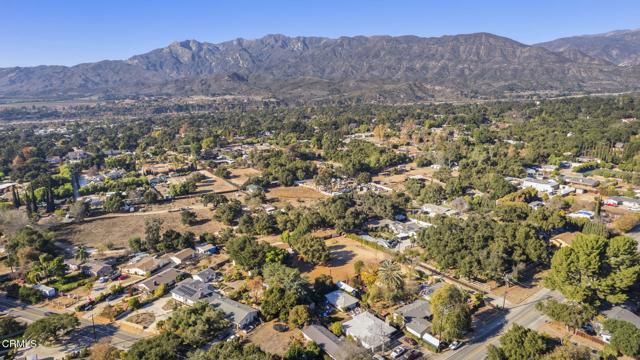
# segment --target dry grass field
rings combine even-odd
[[[261,171],[251,168],[242,168],[238,169],[230,169],[232,176],[229,181],[238,186],[242,186],[249,178],[260,175]]]
[[[384,252],[376,250],[344,236],[338,237],[326,240],[326,244],[331,253],[330,263],[325,266],[315,266],[300,262],[293,262],[295,266],[312,281],[316,278],[323,274],[330,275],[334,281],[345,281],[355,276],[354,263],[359,260],[363,261],[365,264],[370,263],[377,263],[392,256]]]
[[[273,329],[273,325],[277,322],[271,321],[258,326],[254,331],[250,333],[248,337],[250,341],[260,347],[263,351],[281,356],[284,355],[291,341],[296,338],[302,338],[302,334],[299,329],[292,329],[285,332],[279,332]]]
[[[403,183],[411,176],[421,175],[436,182],[439,182],[432,178],[433,174],[436,170],[429,167],[425,167],[421,168],[416,167],[415,162],[408,165],[409,170],[404,172],[400,174],[392,175],[380,175],[373,177],[373,180],[379,182],[384,185],[388,186],[396,190],[400,191],[404,189]]]
[[[291,187],[278,187],[269,189],[266,194],[267,198],[277,206],[281,207],[290,204],[294,206],[309,205],[313,204],[328,197],[313,189],[300,186],[293,186]]]
[[[224,225],[212,219],[213,212],[202,207],[196,207],[194,203],[192,209],[201,221],[193,226],[186,226],[181,223],[179,211],[169,212],[169,210],[155,208],[148,212],[113,214],[102,217],[87,220],[80,224],[73,224],[60,231],[61,238],[67,240],[76,245],[82,244],[87,246],[96,247],[110,243],[117,247],[127,247],[129,239],[136,236],[143,237],[145,220],[153,218],[164,220],[163,230],[173,229],[179,231],[190,231],[198,235],[204,232],[215,233],[223,229]],[[191,201],[195,203],[195,199],[185,199]]]

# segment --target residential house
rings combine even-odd
[[[213,281],[217,280],[221,278],[221,273],[209,268],[206,269],[201,271],[194,275],[193,276],[194,279],[207,283]]]
[[[83,263],[84,262],[76,259],[65,259],[64,262],[65,266],[66,264],[68,268],[70,271],[75,271],[80,270],[80,268]]]
[[[534,201],[530,203],[529,202],[529,206],[534,210],[536,210],[545,206],[545,203],[541,201]]]
[[[445,286],[446,284],[447,283],[441,281],[431,285],[424,285],[420,291],[420,295],[425,299],[430,301],[431,297],[435,291]]]
[[[82,272],[87,275],[95,277],[101,277],[109,275],[113,270],[112,266],[104,262],[94,260],[86,263],[81,266]]]
[[[393,315],[394,315],[395,320],[403,324],[407,331],[419,338],[420,338],[431,329],[431,324],[430,320],[433,316],[430,303],[428,301],[420,299],[401,307],[395,310]]]
[[[612,196],[605,200],[605,204],[612,205],[616,205],[624,207],[631,209],[636,209],[640,208],[640,199],[633,198],[624,196]]]
[[[214,291],[214,287],[207,283],[202,281],[191,278],[187,278],[176,285],[176,286],[171,292],[172,298],[175,300],[188,305],[193,305],[197,302],[205,299],[211,296]]]
[[[156,258],[149,256],[147,256],[140,259],[132,264],[125,265],[122,269],[123,272],[133,275],[146,276],[146,274],[151,274],[168,264],[170,260],[163,258]]]
[[[540,192],[551,194],[555,192],[558,189],[559,185],[555,180],[549,180],[539,179],[527,177],[523,179],[522,184],[522,188],[527,188],[531,187]]]
[[[51,165],[58,165],[62,163],[62,158],[59,156],[49,156],[46,158],[46,162]]]
[[[450,208],[433,204],[423,204],[419,211],[431,217],[434,217],[438,215],[452,216],[458,214],[458,211],[455,210]]]
[[[329,293],[325,294],[325,298],[328,303],[339,310],[344,311],[349,311],[357,307],[359,303],[359,300],[353,296],[341,290],[336,290]]]
[[[565,182],[570,184],[583,186],[584,187],[589,187],[594,188],[598,186],[599,186],[600,182],[598,180],[589,178],[588,177],[572,176],[567,176],[563,178]]]
[[[224,312],[235,325],[240,328],[244,328],[254,322],[258,317],[258,311],[255,309],[249,306],[230,299],[215,292],[206,300],[212,305]]]
[[[212,244],[201,244],[203,245],[196,246],[196,252],[199,254],[215,254],[219,251],[218,247]]]
[[[56,295],[56,289],[51,287],[40,284],[36,284],[31,287],[33,288],[40,291],[45,297],[55,297]]]
[[[70,152],[65,155],[65,158],[70,161],[80,161],[88,158],[89,154],[86,152],[82,150],[77,149],[75,150]]]
[[[389,325],[384,321],[376,317],[372,312],[364,311],[343,324],[343,330],[347,336],[350,336],[365,348],[372,351],[376,351],[389,345],[393,336],[397,330],[393,327]]]
[[[181,250],[174,254],[169,257],[171,261],[173,261],[174,264],[179,265],[194,257],[195,253],[194,249],[188,248],[184,248],[186,249]]]
[[[136,285],[141,291],[148,293],[153,293],[159,286],[164,285],[167,287],[172,286],[176,281],[181,272],[173,268],[169,268],[141,282]]]
[[[640,329],[640,317],[628,309],[624,306],[615,306],[610,309],[603,312],[607,319],[617,320],[621,320],[630,323],[636,327],[636,328]],[[609,343],[611,339],[611,334],[610,334],[604,330],[602,324],[599,324],[600,332],[599,332],[601,337],[605,342]]]
[[[351,295],[356,296],[357,294],[357,290],[351,286],[346,283],[342,281],[337,281],[336,284],[337,287],[343,291],[344,291]]]
[[[326,328],[320,325],[313,324],[304,327],[301,331],[306,340],[316,343],[332,360],[347,360],[352,356],[352,352],[345,348],[350,344],[340,339]]]

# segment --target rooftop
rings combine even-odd
[[[346,332],[350,335],[367,344],[369,348],[378,348],[388,341],[389,337],[396,332],[395,328],[389,325],[384,321],[378,318],[370,312],[364,311],[343,324]]]
[[[343,347],[344,343],[326,328],[320,325],[308,325],[302,329],[302,332],[305,337],[315,343],[332,358],[336,360],[347,360],[350,356],[344,351]]]
[[[227,314],[230,315],[231,321],[236,324],[242,323],[245,318],[251,314],[257,312],[257,310],[249,306],[225,297],[215,292],[207,300],[207,301]]]
[[[341,309],[347,309],[353,306],[358,304],[359,300],[353,296],[341,290],[335,290],[325,295],[325,299],[333,306]]]
[[[622,306],[616,306],[602,313],[609,319],[612,319],[625,321],[631,323],[640,330],[640,317],[629,310]]]
[[[181,297],[189,300],[195,302],[201,299],[211,296],[215,289],[210,285],[199,280],[189,278],[180,282],[176,286],[171,292]]]

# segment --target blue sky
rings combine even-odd
[[[528,44],[566,36],[605,32],[617,29],[640,28],[640,0],[529,0],[477,0],[369,1],[327,0],[271,1],[135,0],[3,0],[0,4],[0,67],[48,64],[70,65],[104,59],[122,59],[167,45],[175,40],[196,39],[201,41],[218,42],[238,38],[254,38],[275,33],[288,35],[323,36],[333,37],[359,35],[403,35],[436,36],[484,31],[506,36]]]

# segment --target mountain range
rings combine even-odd
[[[112,60],[69,66],[47,66],[0,68],[0,99],[57,99],[93,96],[109,98],[139,95],[157,95],[178,96],[205,95],[209,96],[238,95],[270,97],[286,99],[317,100],[348,97],[369,100],[413,101],[447,99],[492,98],[516,94],[549,93],[591,93],[633,91],[640,89],[640,30],[567,38],[534,45],[526,45],[505,37],[484,33],[424,38],[415,36],[364,36],[332,38],[270,35],[254,40],[239,39],[215,44],[191,40],[173,43],[168,46],[123,60]]]

